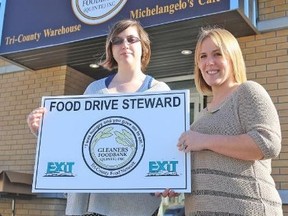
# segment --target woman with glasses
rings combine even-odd
[[[117,69],[117,73],[109,76],[101,80],[96,81],[90,84],[86,89],[85,94],[92,94],[100,90],[100,93],[126,93],[159,90],[164,91],[170,89],[165,83],[157,81],[150,76],[145,74],[144,73],[149,63],[151,54],[150,41],[148,35],[139,23],[134,20],[123,20],[116,23],[111,29],[106,41],[106,60],[100,65],[110,70]]]
[[[126,93],[150,91],[165,91],[170,90],[166,83],[157,81],[152,77],[144,73],[149,62],[151,54],[150,45],[150,41],[148,35],[143,28],[137,21],[128,19],[117,22],[111,29],[106,41],[106,59],[101,65],[109,70],[116,69],[117,73],[93,82],[87,87],[84,94],[99,94]],[[80,193],[73,193],[68,194],[66,212],[67,215],[83,215],[91,213],[87,215],[98,215],[117,216],[121,215],[130,216],[146,216],[157,215],[158,209],[161,201],[160,197],[153,194],[139,194],[131,193],[125,194],[115,193],[117,194],[109,193],[96,194]],[[29,114],[27,121],[32,133],[37,134],[40,120],[45,110],[42,108],[38,108]],[[162,193],[173,197],[174,191],[167,190]]]

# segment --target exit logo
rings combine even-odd
[[[177,169],[178,161],[149,161],[149,173],[145,176],[178,176]]]
[[[45,175],[43,176],[46,177],[74,177],[73,171],[73,167],[75,163],[73,162],[48,162],[47,165],[47,170]]]

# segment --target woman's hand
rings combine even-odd
[[[181,134],[180,138],[178,140],[177,147],[179,151],[189,152],[192,151],[200,151],[205,149],[205,145],[208,137],[206,134],[203,134],[190,130]]]
[[[37,136],[40,124],[42,117],[46,110],[44,107],[40,107],[38,108],[37,108],[30,113],[27,118],[27,123],[32,133]]]
[[[186,153],[192,151],[196,152],[197,151],[208,150],[230,157],[243,160],[258,160],[263,159],[264,155],[258,145],[254,141],[251,136],[247,134],[233,135],[218,135],[204,134],[189,130],[183,133],[180,137],[177,144],[178,150],[183,151]]]
[[[162,192],[157,192],[156,191],[155,196],[160,197],[160,196],[165,197],[176,197],[180,195],[180,194],[170,189],[166,189],[161,193]]]

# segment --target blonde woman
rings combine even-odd
[[[187,216],[198,215],[212,216],[241,215],[264,215],[268,216],[273,215],[282,216],[282,204],[271,175],[271,160],[279,155],[281,148],[281,132],[279,120],[275,107],[270,97],[263,87],[254,81],[247,81],[245,65],[240,47],[236,39],[229,31],[219,28],[202,28],[195,52],[195,81],[198,91],[205,95],[211,95],[211,101],[201,113],[198,119],[191,125],[191,129],[180,136],[177,146],[180,151],[191,152],[192,156],[192,193],[185,195],[185,207]]]

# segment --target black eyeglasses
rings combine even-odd
[[[119,45],[123,44],[125,40],[126,40],[126,41],[129,45],[140,41],[140,39],[138,37],[134,36],[129,36],[126,38],[116,37],[112,38],[111,43],[113,45]]]

